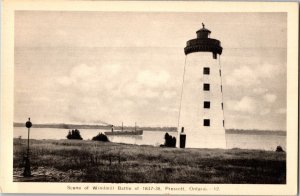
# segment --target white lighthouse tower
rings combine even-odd
[[[209,37],[211,32],[206,28],[202,22],[203,28],[197,31],[197,38],[189,40],[184,50],[186,57],[183,80],[179,117],[178,130],[181,131],[183,126],[186,139],[185,147],[190,148],[226,148],[224,113],[223,101],[222,76],[220,60],[222,49],[220,41]]]

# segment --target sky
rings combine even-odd
[[[34,123],[57,123],[100,124],[104,122],[117,125],[132,125],[136,122],[141,126],[177,126],[180,97],[185,56],[184,49],[187,41],[196,37],[196,31],[202,28],[201,23],[205,23],[205,27],[212,31],[211,37],[220,40],[223,50],[221,57],[226,128],[249,129],[286,130],[286,77],[287,55],[287,17],[285,13],[189,13],[105,12],[30,11],[16,11],[15,16],[14,117],[14,122],[25,122],[29,116]]]

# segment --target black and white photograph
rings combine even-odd
[[[111,11],[23,10],[14,10],[13,80],[12,167],[12,181],[21,184],[26,182],[69,183],[66,189],[72,191],[82,188],[71,183],[94,183],[89,189],[100,190],[131,191],[127,184],[143,184],[139,191],[154,190],[163,194],[174,190],[178,194],[183,194],[187,191],[201,191],[197,184],[287,185],[288,134],[296,131],[288,127],[288,52],[288,13],[280,11],[266,12],[165,11]],[[154,184],[167,184],[163,188]],[[215,186],[213,191],[218,191],[219,187]],[[116,183],[121,186],[110,186]]]

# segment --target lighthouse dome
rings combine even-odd
[[[201,38],[199,39],[204,38],[208,38],[211,32],[210,30],[206,29],[204,24],[202,22],[202,26],[204,26],[196,32],[197,34],[197,38]]]
[[[213,57],[216,58],[218,53],[220,55],[222,54],[222,50],[221,43],[219,40],[210,38],[209,36],[211,32],[210,30],[206,29],[204,24],[202,23],[203,28],[202,28],[195,33],[197,33],[197,37],[196,39],[192,39],[188,41],[187,40],[186,46],[184,49],[184,51],[186,55],[191,53],[198,52],[211,52],[213,53]]]

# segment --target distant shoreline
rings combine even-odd
[[[63,124],[33,124],[32,128],[47,128],[66,129],[98,129],[111,130],[111,126],[109,125],[87,125],[69,124],[65,124],[61,123]],[[175,127],[146,127],[138,126],[139,129],[143,129],[145,131],[160,131],[177,132],[177,128]],[[136,128],[133,126],[123,126],[124,131],[125,130],[133,130]],[[14,123],[14,127],[25,127],[25,124],[23,123]],[[121,126],[114,126],[114,130],[121,130],[122,128]]]
[[[33,124],[32,128],[46,128],[67,129],[103,129],[110,130],[112,126],[106,125],[87,125],[69,124],[65,124],[61,123],[63,124]],[[260,130],[252,129],[254,130],[236,129],[226,129],[226,134],[235,134],[256,135],[273,135],[286,136],[286,131],[278,130],[273,130],[275,131],[269,130]],[[175,127],[139,127],[137,128],[142,129],[145,131],[156,131],[173,132],[177,132],[177,128]],[[14,127],[25,127],[24,123],[14,123]],[[136,127],[128,126],[124,126],[123,129],[126,130],[132,130]],[[122,126],[114,126],[115,131],[116,130],[121,130]]]
[[[237,134],[254,135],[273,135],[286,136],[286,131],[282,131],[278,130],[274,131],[268,130],[246,130],[240,129],[242,130],[236,129],[227,129],[226,132],[226,134]]]

